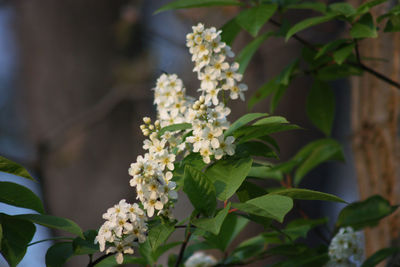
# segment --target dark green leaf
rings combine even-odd
[[[183,243],[180,241],[178,242],[174,242],[163,245],[158,247],[156,251],[154,252],[153,253],[153,257],[155,261],[157,261],[159,257],[167,251]],[[146,264],[145,262],[144,266]]]
[[[273,170],[271,167],[267,166],[253,166],[248,174],[248,177],[263,178],[268,178],[280,181],[282,180],[283,176],[282,172],[278,170]]]
[[[74,222],[68,219],[50,215],[36,214],[22,214],[24,215],[20,215],[16,216],[16,217],[30,221],[34,223],[42,225],[50,228],[62,230],[79,236],[83,238],[84,236],[80,227]]]
[[[157,14],[164,11],[176,9],[191,8],[201,7],[216,6],[224,6],[241,5],[240,1],[234,0],[176,0],[178,1],[173,1],[163,6],[155,11],[154,14]]]
[[[241,128],[237,130],[234,134],[235,137],[240,139],[239,142],[242,143],[250,140],[259,139],[264,136],[274,133],[291,130],[300,129],[300,127],[296,125],[292,124],[272,123],[271,124],[259,125],[254,125]]]
[[[217,162],[207,169],[206,174],[209,180],[213,182],[216,190],[218,199],[223,200],[223,201],[229,199],[236,191],[240,186],[246,177],[250,170],[252,163],[252,159],[249,157],[244,157],[240,158],[229,158],[217,161]]]
[[[338,15],[344,15],[345,17],[349,17],[355,14],[356,12],[356,11],[353,6],[348,3],[344,2],[340,2],[338,3],[334,3],[330,5],[329,6],[329,10],[334,13]]]
[[[241,202],[245,202],[251,199],[259,197],[264,195],[267,194],[267,191],[258,185],[252,183],[247,181],[244,181],[240,188],[237,191],[237,195],[240,201]]]
[[[339,215],[336,225],[340,227],[350,226],[356,229],[361,229],[367,226],[374,226],[378,224],[381,219],[389,215],[395,211],[398,206],[391,206],[389,202],[380,196],[376,195],[360,202],[355,202],[349,205],[342,210]]]
[[[208,216],[210,216],[213,214],[216,207],[216,192],[211,180],[205,175],[203,173],[186,164],[184,174],[184,188],[183,190],[187,195],[193,206],[199,211],[203,213]]]
[[[250,141],[248,142],[242,143],[238,145],[237,146],[235,150],[237,154],[241,155],[245,155],[258,156],[269,158],[278,158],[278,157],[274,150],[267,145],[261,142],[254,141]]]
[[[297,68],[298,67],[299,59],[296,59],[293,61],[283,69],[283,71],[278,75],[276,79],[276,83],[281,84],[286,86],[289,85],[291,78],[294,72]]]
[[[319,225],[324,224],[328,222],[327,218],[313,219],[307,219],[299,218],[301,219],[297,219],[290,222],[286,225],[285,229],[281,230],[285,233],[285,235],[289,236],[291,240],[295,240],[301,237],[306,238],[309,231],[313,228]]]
[[[302,21],[296,24],[290,29],[286,35],[286,41],[292,36],[298,32],[299,32],[310,27],[323,23],[327,22],[331,20],[337,16],[336,14],[330,14],[322,16],[309,18]]]
[[[315,56],[314,59],[318,59],[319,58],[326,53],[330,52],[335,50],[342,45],[348,42],[348,40],[344,39],[339,39],[328,43],[320,48],[318,52]]]
[[[243,10],[236,18],[237,24],[241,26],[245,30],[249,32],[253,37],[257,36],[259,31],[266,22],[270,19],[277,9],[277,4],[262,4],[254,7]]]
[[[139,244],[139,250],[141,257],[143,257],[145,260],[145,265],[149,265],[151,266],[153,265],[155,261],[153,257],[153,252],[150,245],[149,239],[148,239],[144,242]]]
[[[156,226],[151,228],[148,234],[148,238],[151,249],[152,247],[153,252],[157,250],[159,246],[160,246],[165,243],[174,230],[175,229],[174,225],[176,224],[174,223],[168,223],[164,224],[160,224]]]
[[[326,11],[326,6],[324,3],[318,2],[304,2],[300,3],[292,4],[288,6],[287,7],[287,8],[292,9],[307,9],[317,11],[323,13],[327,12]]]
[[[234,17],[234,19],[232,19],[224,25],[223,26],[221,29],[222,30],[221,37],[221,41],[227,43],[225,44],[231,45],[234,40],[239,33],[240,33],[241,29]]]
[[[252,121],[256,119],[257,119],[268,116],[268,114],[266,113],[249,113],[247,114],[246,114],[241,117],[233,123],[231,125],[229,129],[224,132],[225,137],[230,135],[232,134],[238,129]]]
[[[36,229],[33,223],[23,220],[19,219],[15,217],[0,213],[0,222],[2,230],[1,249],[0,251],[2,255],[6,260],[11,267],[15,267],[23,258],[26,252],[27,246],[32,239]]]
[[[97,231],[93,230],[89,230],[84,232],[84,238],[78,237],[74,239],[72,244],[73,246],[73,250],[75,255],[78,255],[93,254],[99,251],[99,245],[94,243],[95,239],[97,235]]]
[[[400,249],[398,248],[393,247],[391,248],[384,248],[376,252],[371,256],[363,263],[361,267],[374,267],[387,258],[391,256],[396,253],[400,252]]]
[[[284,124],[285,123],[289,123],[289,121],[285,118],[281,116],[269,116],[269,117],[261,119],[252,124],[253,125],[263,125],[267,124],[280,123]]]
[[[293,206],[293,202],[291,198],[285,196],[266,194],[266,195],[249,200],[244,203],[232,203],[233,207],[237,208],[242,211],[259,216],[261,216],[274,219],[280,222],[283,222],[284,216],[291,210]]]
[[[353,26],[350,32],[350,34],[352,37],[357,39],[362,38],[375,38],[378,36],[376,27],[374,23],[374,19],[370,13],[366,13],[368,14],[363,15]]]
[[[276,83],[275,79],[273,79],[266,83],[262,86],[253,94],[248,102],[248,108],[251,109],[253,108],[255,104],[266,98],[274,92],[279,91],[277,90],[282,90],[281,87],[285,87],[283,85]]]
[[[0,157],[0,172],[3,172],[26,178],[33,181],[36,181],[28,172],[25,168],[18,164],[1,156]]]
[[[310,143],[297,153],[295,159],[301,162],[295,173],[294,180],[295,185],[298,185],[302,179],[307,173],[320,164],[326,161],[331,160],[340,160],[344,159],[342,148],[340,144],[336,141],[332,139],[321,139]]]
[[[269,194],[276,194],[280,195],[287,196],[293,199],[310,200],[317,200],[326,201],[339,202],[346,203],[344,200],[334,195],[322,192],[315,191],[307,189],[293,188],[290,188],[286,189],[275,191]]]
[[[171,132],[177,131],[184,130],[191,128],[193,126],[189,123],[178,123],[180,124],[175,124],[164,127],[161,129],[160,130],[158,134],[161,136],[166,132],[168,131]]]
[[[272,31],[267,33],[263,34],[258,37],[251,42],[245,47],[242,50],[236,57],[236,61],[240,64],[238,72],[242,74],[244,73],[251,59],[262,43],[271,36],[273,35]]]
[[[332,90],[328,84],[320,81],[316,80],[313,85],[308,95],[306,107],[307,114],[312,123],[323,132],[326,136],[330,136],[335,114],[335,98]]]
[[[355,46],[354,42],[353,44],[348,45],[334,52],[333,55],[335,62],[337,62],[339,66],[340,65],[351,55],[354,50]]]
[[[229,246],[232,242],[248,223],[249,221],[245,218],[232,214],[228,214],[225,219],[221,227],[222,231],[217,235],[210,234],[205,237],[207,241],[211,244],[215,246],[222,251],[226,251]]]
[[[345,78],[349,76],[356,75],[360,75],[363,73],[361,69],[347,64],[343,64],[341,65],[329,65],[318,70],[317,75],[320,80],[328,81],[342,79],[340,78]]]
[[[218,235],[220,231],[222,225],[229,211],[230,207],[230,202],[224,209],[220,210],[214,218],[205,218],[195,219],[192,221],[193,225],[197,226],[199,228],[210,232],[214,234],[214,235]]]
[[[394,15],[390,17],[386,24],[385,29],[384,27],[384,32],[396,32],[400,31],[400,15]]]
[[[262,236],[258,235],[258,236],[253,237],[244,241],[237,246],[230,257],[226,260],[225,259],[225,263],[233,264],[236,262],[240,263],[244,260],[257,255],[264,251],[265,246],[265,242]]]
[[[44,209],[41,200],[29,189],[25,187],[15,183],[9,182],[0,182],[0,202],[19,207],[31,209],[36,211],[40,213],[44,213]]]
[[[357,13],[358,15],[363,14],[367,12],[373,7],[382,3],[387,2],[387,0],[373,0],[371,1],[367,1],[360,5],[357,9]]]
[[[46,267],[63,267],[66,262],[73,256],[73,250],[72,243],[70,242],[60,242],[62,243],[57,243],[50,247],[47,252],[46,255]]]

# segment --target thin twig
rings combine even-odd
[[[369,67],[365,65],[360,61],[356,63],[350,62],[347,63],[350,65],[359,68],[373,75],[378,78],[395,87],[399,89],[400,89],[400,83],[391,79],[388,77]],[[300,43],[315,51],[318,51],[318,48],[314,45],[296,34],[295,33],[292,37]],[[278,27],[282,27],[282,24],[270,18],[269,22],[274,25]],[[357,45],[356,43],[356,47],[358,51]]]
[[[110,253],[108,254],[102,255],[102,256],[98,258],[94,261],[92,262],[91,260],[88,264],[87,267],[93,267],[100,262],[105,259],[117,253]]]
[[[188,243],[192,233],[191,233],[190,229],[190,225],[189,223],[187,230],[188,228],[188,232],[185,239],[182,244],[180,250],[178,258],[176,262],[175,267],[178,267],[180,264],[183,258],[184,252]]]

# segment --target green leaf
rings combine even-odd
[[[339,214],[338,219],[336,223],[337,227],[351,226],[355,229],[361,229],[367,226],[373,227],[377,225],[381,219],[389,215],[395,211],[398,206],[391,206],[389,202],[380,196],[376,195],[360,202],[355,202],[345,207]]]
[[[234,265],[237,261],[238,265],[244,260],[257,255],[264,251],[265,246],[265,242],[262,236],[258,235],[258,236],[253,237],[246,240],[239,244],[235,249],[231,255],[231,256],[226,259],[224,262]]]
[[[345,64],[339,65],[329,65],[322,68],[318,70],[317,75],[318,79],[325,81],[337,80],[343,78],[354,75],[360,75],[364,72],[362,70],[358,68],[344,63]]]
[[[318,52],[315,56],[314,59],[318,59],[319,58],[326,53],[330,52],[335,50],[342,45],[348,42],[348,40],[344,39],[339,39],[335,40],[326,44],[320,48]]]
[[[174,225],[176,224],[174,223],[168,223],[164,224],[160,224],[156,226],[151,228],[148,234],[149,243],[151,248],[152,248],[153,252],[157,250],[159,246],[160,246],[166,242],[169,237],[175,229]]]
[[[212,233],[215,235],[218,235],[220,231],[222,225],[229,211],[231,204],[229,203],[224,209],[220,210],[214,218],[207,218],[195,219],[192,221],[193,225],[197,226],[199,228]]]
[[[243,74],[245,71],[251,59],[262,43],[266,40],[271,36],[274,34],[272,32],[268,32],[261,35],[255,39],[243,48],[239,54],[237,55],[236,60],[240,65],[238,71],[239,73]]]
[[[184,130],[191,128],[193,126],[189,123],[178,123],[180,124],[175,124],[164,127],[161,129],[160,130],[158,134],[161,137],[166,131],[172,132]]]
[[[387,258],[391,256],[396,253],[400,252],[400,249],[396,247],[392,247],[390,248],[384,248],[376,252],[365,261],[361,266],[362,267],[374,267]]]
[[[250,170],[252,164],[252,160],[250,157],[246,157],[236,158],[231,157],[224,159],[220,160],[208,168],[205,174],[209,180],[213,182],[217,193],[217,198],[223,201],[229,199],[236,191],[240,186],[245,179]]]
[[[241,26],[245,30],[250,33],[253,37],[257,36],[259,31],[266,22],[270,19],[277,9],[278,6],[275,4],[262,4],[257,6],[243,10],[236,18],[237,24]]]
[[[295,240],[301,237],[306,238],[308,233],[311,229],[316,227],[319,225],[324,224],[328,222],[328,218],[312,219],[307,219],[299,218],[301,219],[297,219],[290,222],[286,225],[285,229],[282,230],[286,235],[290,237],[290,239],[294,241]]]
[[[235,18],[232,19],[222,26],[221,31],[222,29],[221,37],[221,41],[227,43],[225,44],[231,45],[234,40],[241,30],[240,26],[238,25]]]
[[[31,209],[36,211],[40,213],[44,213],[44,209],[41,200],[29,189],[25,187],[15,183],[9,182],[0,182],[0,202],[19,207]]]
[[[209,244],[211,244],[215,246],[222,251],[226,251],[229,246],[232,242],[244,228],[245,228],[249,221],[245,218],[235,215],[231,213],[227,215],[221,227],[224,231],[220,231],[218,235],[209,234],[205,238]]]
[[[373,0],[371,1],[367,1],[360,5],[357,9],[357,13],[358,15],[363,14],[367,12],[373,7],[382,3],[387,2],[387,0]]]
[[[285,118],[281,116],[269,116],[269,117],[261,119],[252,124],[253,125],[263,125],[267,124],[280,123],[284,124],[285,123],[289,123],[289,121]]]
[[[154,261],[157,261],[159,257],[167,251],[183,243],[180,241],[178,242],[174,242],[159,246],[155,252],[153,252],[153,255]],[[144,266],[146,263],[145,261],[145,263]]]
[[[296,24],[287,32],[286,37],[286,41],[295,34],[303,30],[316,25],[327,22],[331,20],[337,16],[336,14],[329,14],[327,15],[309,18],[302,21]]]
[[[149,265],[151,266],[153,265],[155,261],[153,257],[153,251],[151,248],[150,244],[149,239],[146,239],[146,241],[142,243],[139,244],[139,250],[141,257],[143,257],[145,260],[145,265]]]
[[[272,123],[271,124],[259,125],[254,125],[241,128],[237,130],[234,134],[235,137],[240,139],[238,142],[243,143],[250,140],[259,139],[270,134],[285,131],[291,130],[300,129],[300,127],[296,125],[292,124]]]
[[[316,80],[313,85],[308,95],[306,107],[307,114],[312,123],[319,129],[327,136],[330,136],[335,114],[335,97],[332,90],[328,84],[320,81]]]
[[[267,194],[267,191],[263,188],[258,185],[252,183],[248,181],[244,181],[240,188],[237,191],[237,195],[240,201],[241,202],[245,202],[251,199],[259,197],[264,195]]]
[[[288,6],[287,7],[287,8],[292,9],[307,9],[317,11],[323,13],[325,13],[327,8],[325,4],[320,2],[303,2],[301,3],[292,4]]]
[[[188,197],[195,209],[203,213],[207,216],[211,216],[213,214],[216,207],[216,192],[211,180],[205,175],[201,172],[194,168],[186,164],[184,172],[184,187],[183,191],[187,194]]]
[[[259,216],[261,216],[274,219],[280,222],[283,222],[284,216],[291,210],[293,206],[293,202],[291,198],[285,196],[266,194],[266,195],[249,200],[244,203],[232,203],[233,207],[237,208],[242,211]]]
[[[321,139],[310,143],[301,150],[296,154],[295,159],[301,162],[295,173],[294,180],[295,185],[299,184],[304,176],[310,171],[317,166],[322,163],[329,160],[340,160],[344,159],[342,148],[340,144],[336,140],[327,138],[328,139]]]
[[[340,65],[351,55],[354,50],[355,46],[354,42],[353,44],[348,45],[334,52],[333,55],[335,62],[337,62],[339,66]]]
[[[293,188],[290,188],[286,189],[275,191],[269,194],[274,194],[281,195],[289,197],[293,199],[310,200],[316,200],[327,201],[338,202],[347,203],[344,200],[334,195],[322,192],[307,189]]]
[[[46,254],[46,267],[63,267],[66,262],[73,256],[73,250],[72,243],[70,242],[61,242],[55,244],[49,248]]]
[[[350,32],[350,34],[353,38],[357,39],[364,38],[375,38],[378,36],[376,27],[374,23],[374,19],[370,13],[366,13],[368,14],[363,15],[353,26]]]
[[[345,17],[349,17],[355,14],[356,12],[356,11],[353,6],[348,3],[344,2],[340,2],[338,3],[334,3],[330,5],[329,6],[329,10],[334,13],[338,15],[344,15]]]
[[[80,255],[93,254],[99,251],[99,245],[94,243],[97,232],[96,230],[89,230],[84,232],[84,238],[78,237],[74,239],[72,244],[73,246],[73,250],[75,255]]]
[[[79,236],[83,238],[84,238],[84,236],[80,227],[74,222],[68,219],[50,215],[38,214],[24,214],[22,215],[17,215],[16,217],[33,222],[34,223],[42,225],[46,227],[65,231]]]
[[[274,150],[267,145],[261,142],[254,141],[250,141],[248,142],[242,143],[236,146],[235,153],[236,153],[240,155],[247,155],[264,157],[269,158],[278,158],[278,157]]]
[[[29,173],[25,168],[18,164],[1,156],[0,157],[0,172],[3,172],[26,178],[27,179],[31,180],[36,182],[36,181]]]
[[[226,137],[232,134],[238,129],[252,121],[256,119],[257,119],[268,116],[268,114],[266,113],[249,113],[247,114],[246,114],[241,117],[233,123],[231,125],[229,129],[224,132],[224,136]]]
[[[283,179],[283,175],[281,171],[277,170],[273,170],[270,166],[253,166],[248,174],[248,177],[262,178],[264,179],[268,178],[280,181]]]
[[[276,83],[281,84],[286,86],[289,85],[291,78],[294,72],[297,68],[298,67],[299,59],[295,59],[288,65],[284,68],[282,72],[278,75],[276,79]]]
[[[384,27],[384,32],[396,32],[400,31],[400,15],[392,15],[387,22],[385,28]]]
[[[32,239],[36,230],[36,229],[33,223],[11,216],[1,213],[0,214],[0,222],[2,230],[1,247],[1,253],[11,267],[16,267],[23,258],[26,252],[27,246]]]
[[[156,10],[154,13],[155,14],[169,10],[179,9],[190,8],[202,7],[217,6],[223,6],[242,5],[239,1],[235,0],[178,0],[169,3]]]
[[[280,84],[276,83],[275,79],[273,79],[261,86],[251,97],[248,102],[248,108],[251,109],[253,108],[255,104],[266,98],[274,92],[279,91],[277,90],[282,90],[281,87],[284,87]]]

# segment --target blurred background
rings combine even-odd
[[[0,154],[29,168],[41,184],[28,185],[43,198],[48,214],[70,218],[85,230],[98,228],[102,223],[101,215],[123,197],[132,203],[136,196],[129,184],[128,167],[142,152],[143,137],[139,128],[144,116],[155,117],[152,90],[158,77],[162,72],[176,73],[183,81],[190,94],[195,96],[199,86],[185,42],[186,33],[191,32],[191,26],[200,22],[219,28],[240,10],[236,7],[226,7],[172,11],[153,15],[154,10],[169,1],[151,0],[89,0],[85,1],[73,0],[57,1],[47,0],[27,1],[19,0],[11,1],[1,0],[0,5]],[[361,135],[356,147],[354,134],[364,127],[373,130],[370,114],[375,105],[362,112],[354,109],[369,100],[357,93],[358,88],[367,86],[361,79],[353,81],[343,80],[333,82],[337,104],[334,129],[334,136],[345,146],[346,164],[334,163],[317,168],[303,183],[302,187],[334,193],[350,202],[358,199],[356,168],[351,148],[362,149],[367,141],[374,144],[375,139]],[[306,77],[300,77],[289,87],[276,113],[307,130],[280,134],[277,139],[281,149],[281,160],[289,159],[302,145],[321,136],[308,120],[305,112],[306,97],[312,81]],[[301,52],[302,45],[292,40],[287,43],[281,37],[266,41],[252,59],[243,81],[249,85],[248,98],[265,82],[276,75]],[[341,35],[346,27],[337,21],[302,31],[301,36],[313,43],[324,43]],[[328,203],[315,203],[305,211],[313,217],[328,216],[334,220],[342,205]],[[30,255],[18,266],[43,266],[45,249],[51,242],[29,248]],[[379,172],[388,172],[397,179],[396,162],[398,137],[396,129],[390,137],[395,147],[390,146],[387,157],[394,156],[392,169],[379,168],[371,179],[383,179]],[[232,102],[230,120],[234,120],[248,111],[246,103]],[[181,195],[174,214],[181,219],[191,208],[191,204]],[[234,43],[233,50],[236,54],[253,38],[243,31]],[[292,23],[313,15],[308,11],[295,11],[289,18]],[[85,266],[89,259],[77,257],[68,266]],[[393,97],[393,90],[388,86],[375,81],[374,91],[379,87]],[[255,106],[255,112],[268,112],[269,108],[267,101]],[[55,234],[42,230],[34,240],[48,238]],[[382,118],[398,118],[398,108],[393,109]],[[0,212],[17,213],[22,211],[0,206]],[[399,41],[397,36],[388,41],[392,50]],[[359,171],[363,169],[362,159],[358,162]],[[371,195],[364,187],[361,195]],[[367,127],[362,123],[362,119],[369,119]],[[263,230],[257,227],[249,227],[254,231]],[[267,24],[264,30],[275,28]],[[0,179],[15,179],[2,175]],[[373,188],[379,193],[385,189]],[[370,50],[365,44],[361,49]],[[397,52],[396,63],[400,59]],[[369,178],[363,177],[368,184]]]

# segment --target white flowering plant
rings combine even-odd
[[[154,89],[154,102],[157,112],[157,118],[145,117],[140,127],[144,137],[143,146],[144,152],[129,166],[130,185],[137,200],[129,204],[124,198],[103,214],[104,223],[99,229],[83,232],[77,224],[67,219],[45,214],[41,201],[29,189],[11,182],[0,182],[0,202],[31,209],[38,213],[12,216],[0,212],[0,251],[11,267],[18,265],[23,257],[35,231],[34,223],[69,232],[75,237],[66,238],[50,247],[46,256],[46,265],[53,267],[62,266],[74,255],[89,255],[89,266],[114,266],[131,263],[147,266],[159,266],[159,258],[168,253],[168,266],[229,266],[246,265],[265,259],[270,266],[360,266],[373,266],[397,252],[398,248],[384,248],[365,260],[361,230],[375,225],[398,209],[378,194],[362,201],[349,204],[338,196],[299,187],[301,180],[314,168],[328,160],[344,160],[341,144],[330,137],[333,119],[331,94],[326,82],[317,73],[310,99],[311,107],[307,107],[310,119],[327,137],[309,143],[287,161],[279,161],[279,145],[271,135],[280,132],[301,129],[283,117],[264,113],[247,113],[232,123],[228,118],[232,101],[244,100],[248,87],[243,81],[243,74],[252,56],[262,42],[273,35],[280,36],[283,32],[262,34],[248,45],[236,58],[229,44],[241,28],[256,36],[261,27],[283,4],[278,5],[273,1],[249,1],[250,6],[219,30],[200,23],[192,27],[192,31],[186,35],[186,42],[199,83],[198,96],[189,96],[181,79],[175,74],[162,74],[157,80]],[[277,77],[263,86],[249,100],[250,107],[272,93],[271,112],[273,112],[286,88],[299,69],[299,60],[295,60]],[[310,218],[297,204],[299,200],[330,201],[348,204],[340,213],[331,230],[328,218]],[[208,1],[178,0],[163,7],[158,11],[213,5],[241,5],[239,1]],[[0,171],[34,180],[22,166],[0,156]],[[174,215],[174,207],[178,200],[178,192],[186,194],[193,208],[186,217],[178,221]],[[319,64],[317,58],[329,59],[332,55],[332,46],[323,48],[303,57],[312,67]],[[255,224],[261,225],[264,229],[261,233],[235,243],[240,233]],[[330,6],[325,19],[342,18],[347,9]],[[181,229],[185,229],[183,241],[169,242],[170,235]],[[306,236],[312,232],[318,237],[318,246],[310,246]],[[285,33],[288,38],[307,26],[295,25]],[[352,16],[363,16],[373,4],[355,12]],[[261,187],[258,181],[269,181],[270,186]],[[336,62],[338,67],[347,60],[345,56],[342,62]],[[315,8],[312,3],[308,3],[307,8]],[[99,251],[104,254],[95,258]]]

